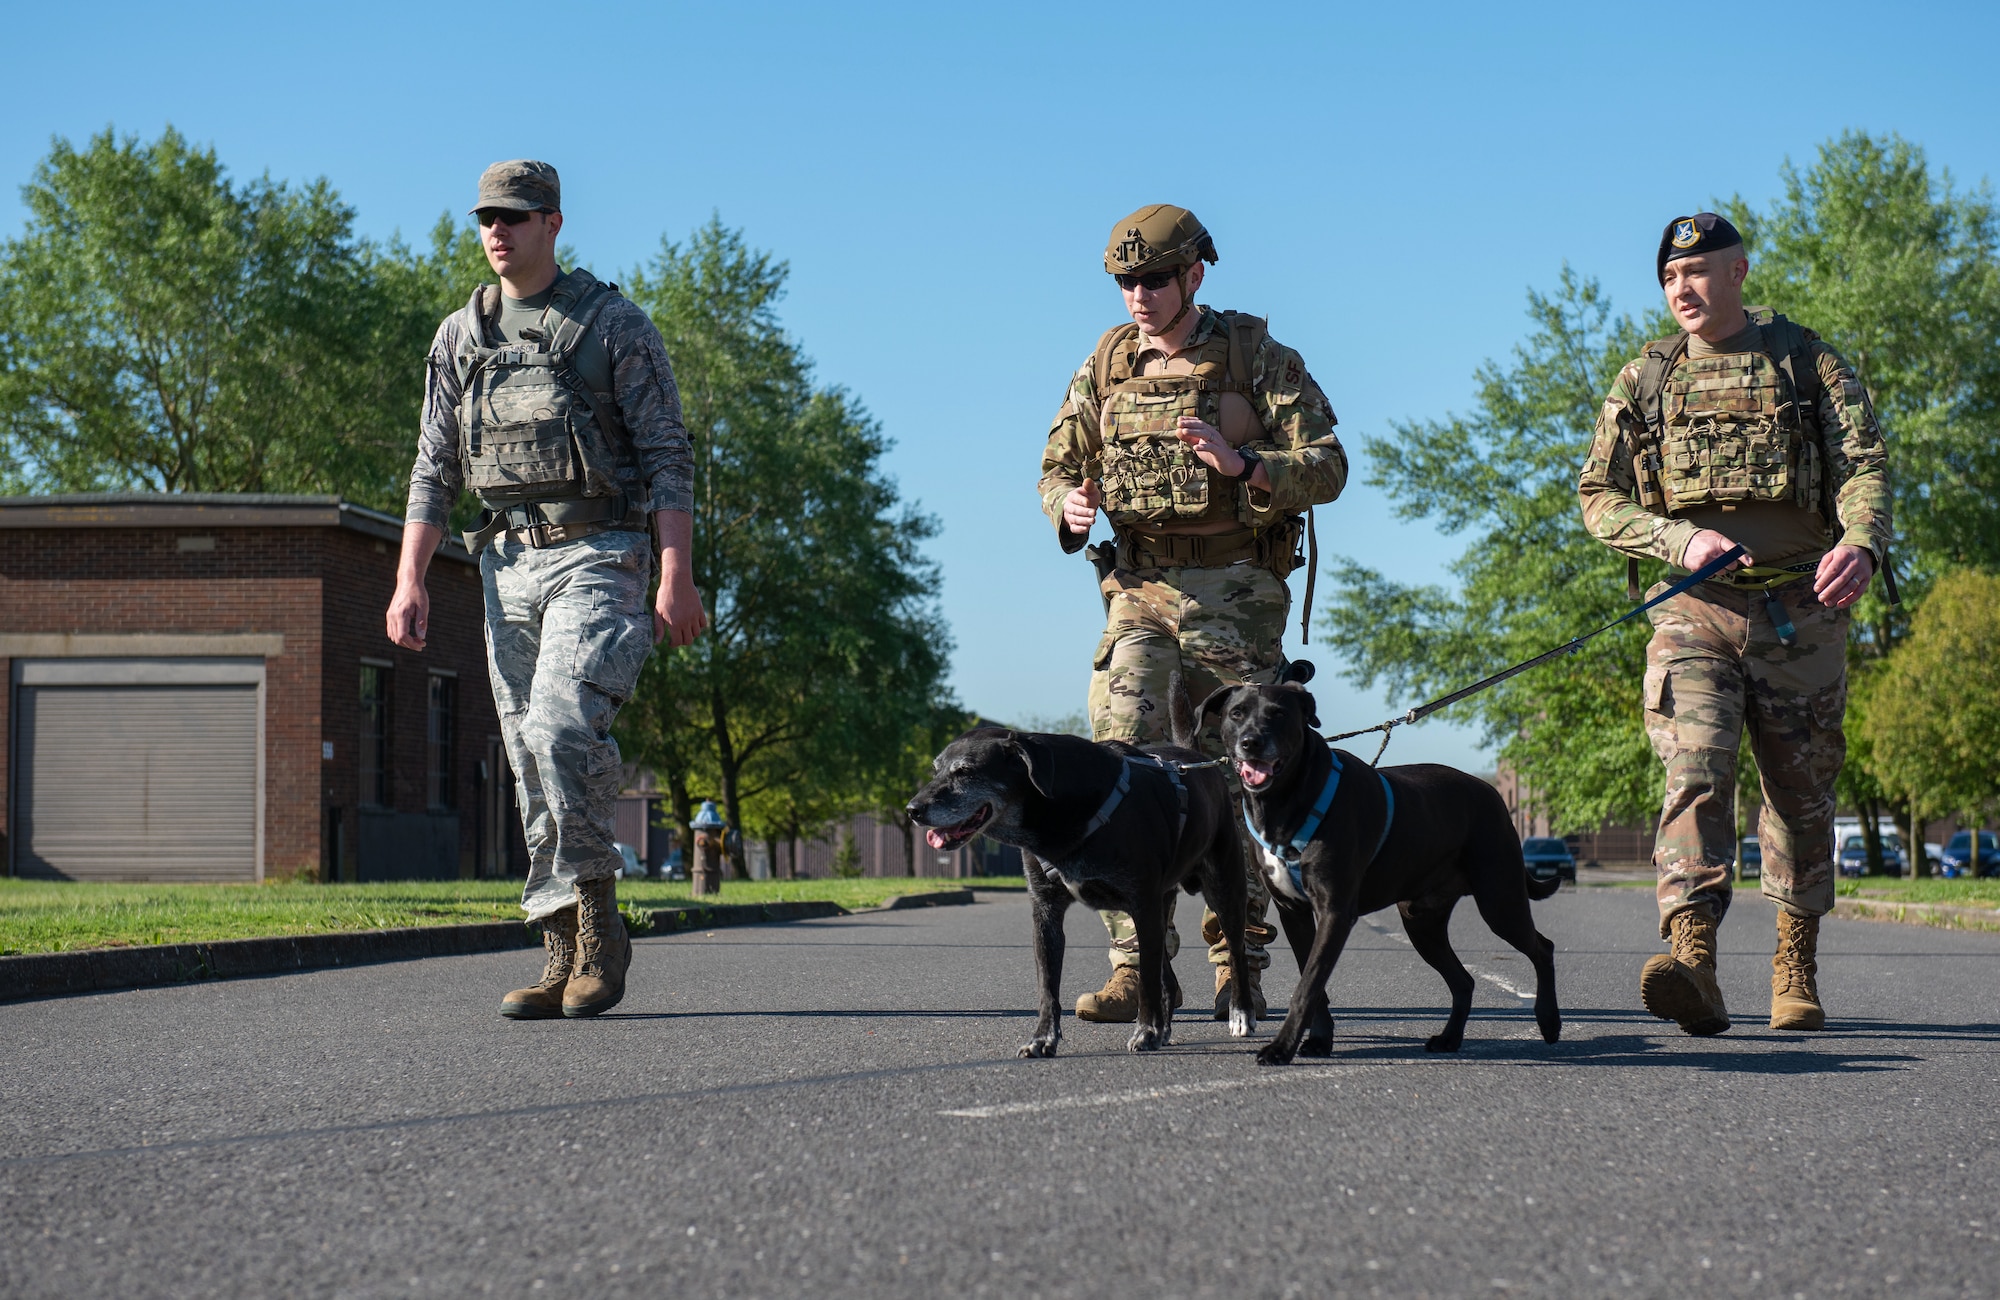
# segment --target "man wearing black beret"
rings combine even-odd
[[[1628,556],[1631,592],[1637,598],[1637,559],[1649,557],[1690,572],[1740,546],[1745,554],[1719,576],[1654,608],[1642,695],[1648,736],[1666,768],[1665,801],[1654,853],[1662,934],[1672,949],[1647,961],[1640,979],[1645,1008],[1694,1035],[1714,1034],[1730,1027],[1715,966],[1717,930],[1730,902],[1737,756],[1746,728],[1762,779],[1761,891],[1777,905],[1779,934],[1772,979],[1772,1029],[1819,1030],[1825,1025],[1815,979],[1818,921],[1833,905],[1832,835],[1834,783],[1844,760],[1845,651],[1850,610],[1884,560],[1891,530],[1885,446],[1868,397],[1851,367],[1813,332],[1741,300],[1749,265],[1739,231],[1717,213],[1674,218],[1662,234],[1655,266],[1669,307],[1684,333],[1651,343],[1622,369],[1602,409],[1578,488],[1584,524],[1594,537]]]

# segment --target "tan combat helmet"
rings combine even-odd
[[[1211,236],[1191,211],[1177,206],[1158,204],[1145,206],[1117,222],[1111,231],[1104,257],[1105,270],[1111,274],[1132,274],[1191,266],[1199,259],[1213,264],[1219,261]]]
[[[1172,270],[1182,296],[1180,308],[1164,329],[1171,330],[1185,317],[1192,304],[1185,272],[1200,260],[1213,264],[1219,260],[1210,234],[1190,210],[1172,205],[1155,204],[1143,207],[1115,224],[1108,241],[1104,259],[1106,271],[1119,278]],[[1132,287],[1121,281],[1121,287]]]

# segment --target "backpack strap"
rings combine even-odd
[[[1221,313],[1230,332],[1227,371],[1228,382],[1242,392],[1250,391],[1254,364],[1257,353],[1268,336],[1268,325],[1265,319],[1226,309]]]
[[[1687,351],[1688,337],[1684,332],[1674,338],[1650,341],[1643,349],[1635,396],[1643,422],[1638,445],[1632,449],[1635,483],[1642,508],[1663,513],[1667,504],[1660,474],[1663,468],[1664,390],[1669,376]],[[1636,603],[1642,597],[1638,559],[1627,556],[1627,597]]]
[[[1113,381],[1112,370],[1114,356],[1122,346],[1137,336],[1139,331],[1136,323],[1126,322],[1108,330],[1101,336],[1093,357],[1093,381],[1095,394],[1099,402],[1103,401]]]

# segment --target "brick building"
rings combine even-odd
[[[389,643],[382,618],[393,589],[401,520],[326,496],[96,494],[0,500],[0,725],[5,725],[3,859],[12,875],[85,879],[250,880],[289,876],[353,880],[518,875],[525,858],[484,662],[481,586],[475,561],[451,542],[431,566],[430,646],[419,655]]]

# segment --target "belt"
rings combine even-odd
[[[1786,566],[1750,566],[1728,571],[1709,580],[1719,584],[1745,590],[1768,590],[1801,580],[1817,571],[1819,559]]]
[[[1120,566],[1129,569],[1186,567],[1221,567],[1246,561],[1267,562],[1268,543],[1257,532],[1245,531],[1211,535],[1145,534],[1121,530],[1117,534],[1117,555]]]
[[[496,537],[503,534],[537,549],[558,545],[607,531],[647,532],[647,513],[623,493],[610,497],[578,498],[517,503],[495,509],[483,508],[477,528],[464,534],[464,544],[475,555]]]

